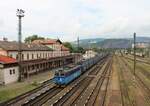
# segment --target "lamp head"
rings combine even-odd
[[[17,9],[17,11],[16,15],[19,17],[24,17],[24,15],[25,11],[21,9]]]

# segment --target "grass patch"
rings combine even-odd
[[[0,102],[3,102],[17,96],[21,94],[31,90],[37,87],[37,85],[29,84],[27,85],[22,85],[18,87],[6,89],[1,90],[0,93]]]

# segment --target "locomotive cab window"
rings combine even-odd
[[[55,75],[58,76],[60,74],[57,72],[55,72]]]
[[[61,76],[64,76],[66,74],[62,73],[61,72]]]

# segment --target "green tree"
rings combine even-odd
[[[85,53],[85,51],[83,47],[78,47],[80,48],[76,47],[75,50],[76,53]]]
[[[41,37],[37,35],[34,35],[26,37],[24,41],[26,42],[24,43],[29,43],[35,40],[46,39],[43,37]]]
[[[69,48],[69,49],[71,53],[74,52],[74,47],[70,44],[72,43],[66,42],[64,42],[63,45],[68,48]]]
[[[73,53],[84,53],[85,52],[84,48],[80,47],[78,48],[71,45],[71,43],[67,42],[66,42],[62,44],[64,45],[64,46],[68,48],[69,48],[70,52]]]

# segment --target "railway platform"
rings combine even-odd
[[[31,77],[30,77],[23,82],[17,82],[6,85],[0,85],[0,95],[1,99],[0,97],[0,102],[2,102],[12,98],[26,92],[36,88],[37,87],[43,82],[47,80],[52,78],[54,74],[53,72],[55,69],[51,70],[49,70],[42,73],[37,74],[39,75],[34,75]],[[8,92],[4,94],[3,92]]]

